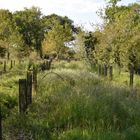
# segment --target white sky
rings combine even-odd
[[[101,19],[97,16],[96,12],[99,8],[103,8],[105,5],[105,0],[0,0],[0,8],[4,9],[8,9],[13,12],[14,11],[24,9],[22,8],[27,7],[29,8],[33,6],[35,6],[40,7],[43,14],[48,15],[54,13],[55,13],[62,16],[67,16],[74,21],[75,24],[82,25],[88,30],[92,30],[91,23],[92,23],[96,24],[101,22]],[[136,0],[122,0],[122,2],[120,3],[126,4],[134,2],[136,2]]]

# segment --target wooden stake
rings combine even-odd
[[[130,69],[130,86],[133,87],[134,81],[134,68],[131,64]]]
[[[7,68],[6,61],[4,61],[4,69],[3,67],[4,72],[6,72],[6,68],[7,70],[6,66]]]
[[[32,73],[33,72],[29,71],[27,73],[27,97],[26,101],[27,99],[26,103],[27,101],[27,106],[31,104],[32,102]]]
[[[13,60],[11,60],[10,69],[14,68],[13,67]]]
[[[109,69],[109,74],[110,80],[113,80],[113,66],[110,66]]]
[[[33,68],[33,87],[36,94],[37,92],[37,69],[35,68]]]
[[[27,84],[26,79],[19,79],[19,111],[20,113],[24,113],[26,111],[27,107],[26,99],[27,95],[27,88],[26,84],[27,86],[26,82]]]

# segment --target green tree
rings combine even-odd
[[[140,10],[140,5],[138,4],[132,4],[128,6],[120,6],[119,8],[117,5],[114,13],[113,18],[108,16],[108,21],[112,21],[110,22],[106,22],[106,23],[103,30],[102,31],[104,38],[101,42],[100,47],[102,51],[101,54],[108,59],[108,63],[110,59],[110,52],[107,52],[106,55],[103,55],[105,51],[106,48],[110,48],[111,51],[112,49],[111,53],[115,59],[114,60],[118,65],[119,67],[123,65],[124,66],[129,70],[130,70],[130,84],[132,84],[133,86],[134,68],[135,70],[139,67],[140,55],[139,43],[139,37],[140,31],[139,33],[140,24],[139,26],[140,20],[139,12]],[[104,41],[105,39],[105,43]],[[106,43],[107,41],[107,45]]]
[[[16,23],[16,25],[18,28],[19,33],[23,36],[22,37],[24,43],[24,47],[31,51],[32,50],[36,50],[39,54],[41,58],[42,56],[42,47],[41,45],[44,38],[44,27],[42,19],[42,14],[39,8],[35,7],[33,7],[29,9],[27,8],[23,9],[25,10],[15,12],[14,14],[14,18]]]
[[[14,21],[13,18],[12,14],[9,10],[5,10],[1,9],[0,12],[0,22],[1,20],[0,25],[0,47],[2,51],[1,52],[3,55],[4,56],[7,51],[7,57],[9,60],[10,55],[12,50],[14,49],[14,50],[21,45],[21,37],[18,32]]]
[[[55,52],[59,58],[64,52],[65,54],[65,50],[67,50],[67,43],[71,42],[73,39],[73,33],[71,27],[70,28],[69,24],[62,25],[58,23],[46,34],[46,37],[43,43],[43,47],[45,52],[48,53]]]
[[[77,58],[84,59],[85,61],[86,58],[85,45],[84,41],[85,43],[85,33],[86,35],[85,31],[82,30],[82,27],[78,33],[75,38],[76,38],[75,41],[75,49],[74,47],[76,54]]]
[[[95,57],[96,50],[95,52],[96,48],[96,46],[98,42],[98,37],[97,39],[96,33],[95,33],[90,32],[86,34],[85,37],[84,46],[86,54],[86,57],[91,65],[95,64],[94,65],[98,62],[95,61],[97,61]]]
[[[44,16],[43,17],[43,21],[45,29],[46,33],[47,32],[53,29],[53,27],[54,27],[58,24],[64,26],[65,26],[66,23],[70,28],[71,26],[71,28],[73,32],[77,32],[77,28],[73,25],[73,21],[66,16],[63,17],[55,14],[50,14],[52,15]]]

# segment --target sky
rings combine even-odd
[[[84,26],[86,30],[93,30],[92,24],[99,24],[101,23],[101,19],[99,17],[96,13],[99,9],[105,7],[105,0],[0,0],[0,8],[3,9],[8,9],[13,12],[18,10],[22,10],[26,7],[29,8],[33,6],[35,6],[40,7],[43,14],[48,15],[52,14],[53,13],[63,16],[67,16],[74,21],[74,24],[77,25]],[[138,0],[121,0],[123,1],[119,4],[127,5],[127,4],[136,2]]]

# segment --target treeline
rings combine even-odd
[[[69,49],[66,44],[74,39],[73,35],[77,32],[78,28],[74,27],[73,22],[72,20],[65,16],[66,17],[59,16],[55,14],[49,15],[47,16],[42,14],[41,10],[40,9],[36,7],[31,7],[33,8],[26,8],[24,9],[25,10],[17,11],[13,13],[8,10],[2,9],[0,9],[0,57],[4,57],[8,59],[10,59],[10,57],[15,57],[22,58],[26,56],[30,56],[32,54],[31,53],[35,54],[40,57],[43,58],[45,54],[52,53],[54,54],[52,55],[58,55],[62,53],[73,54],[73,50]]]
[[[99,12],[101,17],[104,20],[103,25],[99,26],[97,26],[96,30],[94,32],[84,33],[86,32],[81,32],[78,36],[78,40],[77,42],[82,46],[80,50],[79,48],[79,52],[82,52],[82,56],[88,60],[92,66],[98,65],[99,71],[100,73],[101,71],[101,67],[104,67],[105,71],[104,70],[105,74],[106,74],[107,69],[111,68],[112,71],[112,66],[117,65],[121,73],[121,69],[125,69],[125,70],[130,72],[130,85],[134,85],[133,84],[134,73],[139,73],[140,75],[140,6],[138,3],[134,3],[127,6],[119,6],[117,3],[121,0],[109,0],[107,5],[105,9],[103,9]]]
[[[130,72],[130,85],[133,85],[134,72],[140,74],[140,4],[135,3],[125,6],[120,5],[117,3],[121,0],[107,0],[107,4],[106,7],[98,12],[99,16],[103,19],[103,25],[97,26],[95,32],[86,32],[79,27],[75,27],[72,20],[67,17],[57,16],[59,15],[54,14],[47,16],[42,14],[41,10],[37,7],[27,8],[21,11],[17,11],[13,13],[9,12],[11,11],[0,9],[0,56],[9,59],[14,56],[15,57],[22,58],[26,56],[29,56],[33,58],[37,56],[41,58],[48,58],[51,56],[54,58],[70,58],[74,57],[88,60],[91,66],[98,66],[100,74],[103,70],[106,76],[109,68],[110,74],[112,80],[112,75],[113,67],[117,65],[120,73],[122,69]]]

